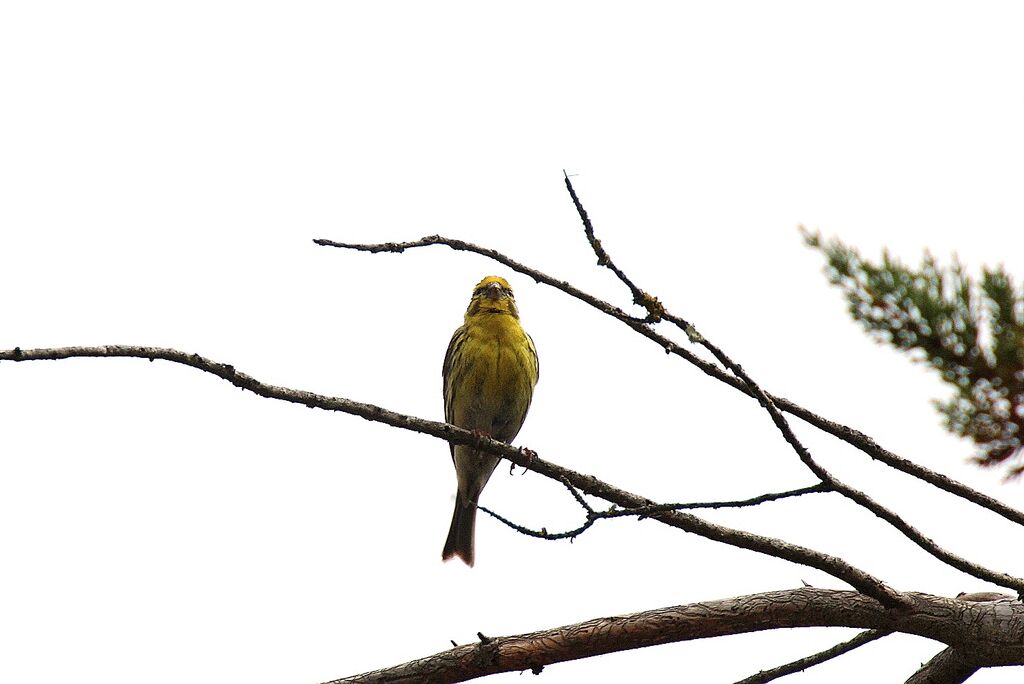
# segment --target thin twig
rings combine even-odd
[[[711,508],[712,509],[745,507],[754,506],[787,498],[816,493],[826,493],[832,490],[824,482],[818,484],[777,493],[767,493],[746,499],[740,500],[683,504],[678,505],[678,510]]]
[[[567,480],[563,478],[561,480],[562,484],[566,487],[574,498],[588,514],[593,514],[595,511],[574,486]]]
[[[629,509],[618,509],[601,513],[600,516],[609,518],[636,515],[643,517],[648,517],[656,513],[674,510],[684,510],[738,508],[749,507],[793,497],[817,493],[826,493],[832,491],[829,485],[825,483],[819,483],[815,485],[777,493],[767,493],[743,500],[721,501],[689,503],[677,503],[657,504]]]
[[[591,527],[599,520],[635,516],[641,519],[653,517],[654,514],[673,511],[748,507],[792,497],[830,491],[824,483],[785,492],[764,494],[744,500],[711,502],[656,504],[631,508],[614,507],[604,511],[596,511],[583,499],[572,485],[565,481],[565,484],[586,512],[586,520],[580,527],[552,534],[545,529],[535,530],[520,525],[483,506],[478,506],[479,509],[516,531],[528,536],[549,540],[573,539]]]
[[[520,525],[495,512],[484,506],[478,504],[477,508],[510,528],[523,535],[546,540],[574,539],[594,525],[598,519],[604,517],[597,512],[588,515],[585,523],[577,528],[571,530],[555,533],[549,532],[544,528],[537,530]]]
[[[762,671],[756,674],[738,681],[736,684],[763,684],[790,674],[796,673],[818,664],[825,662],[887,635],[892,631],[878,630],[868,630],[861,633],[849,640],[817,653],[768,670]]]
[[[573,530],[559,533],[549,533],[546,529],[536,530],[522,526],[485,507],[478,504],[477,508],[514,530],[524,535],[548,540],[573,539],[591,527],[597,520],[596,512],[573,485],[565,478],[559,479],[577,502],[586,512],[586,522],[581,526]]]
[[[598,258],[597,264],[611,270],[630,291],[634,303],[645,308],[649,314],[643,322],[655,323],[661,320],[663,308],[659,301],[636,286],[632,281],[622,270],[618,268],[602,245],[601,241],[596,238],[593,226],[586,211],[576,193],[567,173],[563,170],[566,186],[575,207],[583,223],[586,237],[592,249]]]
[[[0,361],[55,360],[84,357],[131,357],[151,360],[160,359],[186,365],[222,378],[239,387],[261,396],[359,416],[365,419],[436,437],[452,444],[463,444],[499,456],[530,470],[561,482],[566,481],[585,494],[597,497],[623,507],[638,507],[652,504],[650,500],[598,480],[543,460],[520,449],[449,424],[409,416],[369,404],[265,384],[227,364],[218,363],[198,355],[167,348],[117,345],[94,347],[73,347],[24,350],[17,348],[0,352]],[[818,569],[848,583],[862,593],[889,607],[905,606],[905,597],[880,580],[839,558],[780,540],[718,525],[684,512],[666,512],[650,516],[664,524],[716,541]]]

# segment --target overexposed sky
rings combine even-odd
[[[1000,262],[1024,280],[1024,44],[1019,40],[1024,13],[1016,3],[629,3],[287,3],[177,2],[0,4],[0,348],[142,343],[196,352],[275,384],[368,402],[441,420],[440,369],[444,351],[480,276],[508,276],[541,359],[541,381],[519,439],[545,458],[662,502],[740,498],[814,482],[756,405],[583,305],[481,258],[436,247],[390,256],[317,248],[311,240],[394,241],[438,233],[487,245],[627,308],[629,294],[595,264],[560,176],[568,170],[607,250],[636,280],[740,362],[766,389],[869,433],[885,446],[1021,508],[1024,489],[964,464],[972,448],[944,433],[928,399],[946,395],[934,374],[865,339],[821,274],[822,258],[801,245],[797,224],[823,229],[876,256],[884,245],[906,261],[956,252],[972,269]],[[439,561],[456,485],[446,444],[354,418],[257,398],[199,371],[158,361],[85,359],[0,365],[0,630],[2,682],[317,682],[417,658],[487,635],[515,634],[612,614],[802,585],[844,587],[818,571],[728,548],[645,521],[606,521],[572,543],[531,540],[481,517],[475,569]],[[831,495],[707,515],[707,519],[838,554],[900,589],[947,595],[994,588],[939,564],[870,515]],[[1019,577],[1021,530],[874,464],[851,448],[796,422],[797,432],[820,461],[958,554]],[[727,683],[850,638],[853,630],[797,630],[680,644],[546,667],[544,682],[684,679]],[[582,513],[559,484],[499,467],[481,502],[524,524],[554,530],[578,526]],[[799,676],[802,682],[902,681],[942,646],[921,639],[892,636]],[[1017,682],[1020,671],[977,674],[971,682]]]

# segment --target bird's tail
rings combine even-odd
[[[464,501],[462,497],[457,495],[449,532],[441,558],[446,561],[456,556],[463,560],[471,568],[474,564],[474,546],[475,524],[477,509],[475,503]]]

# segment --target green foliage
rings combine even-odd
[[[1009,479],[1024,474],[1022,439],[1024,435],[1024,289],[1017,291],[1011,278],[1001,266],[983,269],[979,286],[954,256],[952,266],[941,267],[927,251],[919,268],[909,268],[884,250],[880,265],[864,260],[857,250],[835,239],[824,241],[819,233],[801,230],[807,245],[822,252],[828,261],[825,271],[829,281],[844,292],[850,313],[877,342],[889,344],[932,366],[955,389],[952,399],[934,402],[950,432],[973,440],[979,449],[974,460],[983,466],[1006,465]]]

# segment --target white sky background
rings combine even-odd
[[[1022,12],[1016,3],[857,3],[845,12],[824,3],[637,4],[626,11],[597,3],[522,3],[504,12],[478,4],[181,2],[163,5],[126,3],[4,3],[0,11],[0,285],[4,294],[0,348],[123,343],[174,347],[225,362],[266,382],[364,401],[441,420],[440,362],[477,279],[491,273],[509,276],[541,358],[542,378],[520,439],[545,458],[661,501],[736,499],[814,482],[755,404],[575,301],[478,257],[435,247],[392,256],[317,248],[310,240],[389,241],[440,233],[487,245],[624,306],[629,294],[595,263],[559,174],[568,169],[605,245],[622,267],[741,363],[767,389],[872,434],[884,446],[1020,507],[1022,487],[965,465],[972,446],[946,435],[927,400],[946,395],[934,374],[865,339],[821,274],[822,258],[803,247],[795,226],[822,227],[876,256],[883,245],[914,264],[925,247],[944,259],[955,250],[972,268],[1001,261],[1024,279],[1024,118]],[[572,544],[529,540],[482,516],[476,569],[439,561],[456,486],[446,444],[357,419],[254,397],[202,372],[162,362],[89,359],[0,365],[0,630],[2,682],[316,682],[421,657],[484,634],[505,635],[630,611],[798,586],[843,587],[825,574],[631,519],[602,523]],[[837,554],[899,588],[945,595],[994,588],[942,566],[871,516],[832,495],[706,517]],[[798,434],[822,462],[960,555],[1021,576],[1022,531],[885,469],[843,444],[797,422]],[[548,667],[543,682],[666,680],[729,682],[850,638],[853,630],[799,630],[687,643]],[[579,525],[582,513],[558,484],[499,467],[482,502],[524,524],[556,530]],[[911,637],[891,637],[799,676],[800,682],[902,681],[942,646]],[[984,671],[971,682],[1017,682],[1020,671]]]

